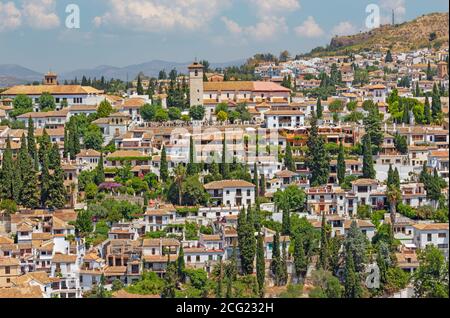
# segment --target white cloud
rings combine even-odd
[[[394,10],[396,23],[401,22],[402,22],[405,16],[406,12],[406,5],[405,0],[380,0],[379,2],[380,8],[382,12],[381,21],[382,24],[392,23],[392,10]]]
[[[248,26],[240,26],[237,22],[230,19],[226,17],[222,17],[222,21],[223,21],[227,29],[232,35],[241,37],[241,40],[245,40],[250,39],[258,41],[262,41],[274,39],[277,35],[281,33],[285,33],[288,31],[288,27],[284,18],[283,17],[272,17],[262,17],[256,24]]]
[[[22,0],[22,13],[26,24],[35,29],[41,29],[45,30],[54,28],[60,26],[60,20],[57,14],[55,13],[56,9],[56,0]]]
[[[295,31],[298,36],[310,38],[320,37],[323,36],[325,32],[323,30],[318,24],[312,16],[309,16],[303,23],[295,28]]]
[[[17,8],[13,2],[5,2],[7,3],[0,2],[0,32],[9,30],[13,30],[17,28],[22,24],[21,13]]]
[[[122,27],[138,31],[151,32],[170,31],[178,29],[181,30],[197,30],[204,27],[218,15],[221,10],[229,5],[230,0],[131,0],[108,0],[109,5],[109,9],[104,15],[95,17],[93,21],[94,25],[98,27],[104,25],[118,25]]]
[[[357,28],[351,23],[348,21],[343,21],[333,27],[332,32],[332,36],[336,36],[349,35],[355,34],[357,32]]]
[[[254,7],[256,7],[256,10],[259,16],[271,16],[275,13],[290,11],[294,11],[300,9],[300,2],[297,0],[249,0],[250,4]]]

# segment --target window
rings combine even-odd
[[[10,268],[11,267],[7,266],[5,268],[5,274],[10,274]]]
[[[200,257],[198,254],[196,257],[196,262],[200,262]]]
[[[432,234],[427,234],[427,241],[430,242],[432,241]]]
[[[439,233],[438,236],[440,238],[446,238],[447,237],[446,233],[442,232],[444,233]]]
[[[187,262],[191,262],[191,256],[189,256],[191,255],[187,256]]]

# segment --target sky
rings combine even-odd
[[[447,0],[298,0],[7,0],[0,0],[0,64],[18,64],[40,72],[51,70],[61,72],[104,65],[110,65],[119,67],[146,62],[155,59],[177,62],[191,61],[196,57],[214,62],[226,62],[248,58],[256,53],[269,52],[276,54],[286,49],[293,55],[306,52],[317,46],[328,45],[333,35],[345,35],[367,30],[366,23],[367,16],[366,7],[373,3],[380,9],[381,21],[386,23],[391,21],[392,9],[398,22],[406,21],[430,12],[448,12],[449,5]],[[80,16],[79,28],[67,28],[66,20],[70,13],[66,13],[66,7],[71,4],[78,5]]]

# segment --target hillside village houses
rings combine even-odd
[[[449,164],[449,124],[446,118],[439,124],[421,125],[415,124],[412,110],[409,123],[396,123],[390,119],[388,98],[396,88],[400,97],[409,97],[424,103],[424,97],[413,97],[412,90],[418,85],[423,92],[432,91],[435,83],[448,91],[448,50],[425,49],[393,54],[394,63],[384,62],[385,54],[367,52],[354,55],[351,63],[348,56],[327,57],[258,65],[255,71],[261,81],[225,81],[222,74],[206,74],[209,81],[205,83],[203,66],[195,61],[188,69],[191,106],[204,105],[204,121],[147,123],[140,110],[153,98],[136,95],[113,96],[95,88],[76,85],[60,85],[54,72],[46,74],[42,85],[11,87],[0,94],[0,121],[10,119],[14,97],[23,94],[33,98],[33,111],[16,117],[26,129],[16,129],[0,124],[0,157],[2,161],[9,141],[14,158],[19,153],[22,135],[28,135],[27,125],[31,117],[37,138],[45,131],[60,148],[67,192],[67,204],[63,209],[33,210],[19,207],[18,212],[10,215],[0,210],[0,296],[14,297],[18,290],[36,297],[78,298],[90,292],[104,279],[108,289],[116,279],[127,285],[137,282],[144,271],[153,271],[163,278],[168,260],[175,261],[183,248],[185,265],[190,268],[200,268],[210,273],[219,262],[229,260],[238,237],[236,229],[238,216],[242,210],[255,206],[257,197],[262,200],[261,209],[270,212],[271,219],[281,222],[282,212],[274,203],[275,193],[293,186],[304,190],[307,199],[302,214],[314,228],[320,230],[323,217],[330,226],[332,237],[347,235],[353,220],[369,241],[376,235],[378,227],[369,219],[359,218],[358,209],[385,210],[386,214],[380,222],[385,225],[390,223],[386,181],[390,167],[397,168],[400,180],[401,203],[412,208],[435,206],[419,177],[424,165],[431,174],[434,170],[448,183],[442,194],[448,200]],[[318,131],[328,145],[343,145],[349,149],[360,145],[366,132],[361,122],[344,121],[343,118],[355,112],[365,114],[364,102],[369,100],[376,104],[385,121],[382,126],[383,140],[378,154],[373,157],[376,178],[363,178],[363,155],[353,153],[345,159],[345,174],[354,177],[347,185],[339,184],[336,159],[330,160],[328,184],[313,187],[309,182],[310,172],[305,162],[307,141],[311,131],[311,114],[317,111],[317,99],[303,92],[319,87],[322,83],[316,77],[323,72],[329,75],[334,64],[341,73],[343,84],[334,95],[322,101],[323,117],[319,120]],[[208,171],[201,172],[200,177],[209,203],[183,207],[164,202],[159,195],[149,200],[140,197],[141,193],[120,193],[116,178],[119,170],[129,166],[131,175],[143,180],[148,174],[160,181],[163,150],[170,176],[176,173],[178,164],[187,167],[192,149],[197,162],[221,164],[224,142],[228,157],[243,165],[250,176],[249,180],[213,180],[205,183]],[[95,171],[101,162],[106,180],[100,187],[105,197],[143,205],[143,211],[131,220],[108,222],[104,240],[88,244],[85,238],[78,236],[74,225],[78,215],[87,209],[86,191],[79,191],[80,174]],[[448,260],[449,224],[408,218],[398,213],[394,227],[394,235],[401,243],[396,255],[403,271],[412,272],[418,267],[416,251],[431,244],[439,248]],[[102,147],[114,145],[114,150],[81,149],[72,160],[64,157],[65,127],[72,116],[95,114],[100,103],[106,99],[111,103],[113,110],[109,116],[92,121],[100,130],[104,138]],[[215,110],[218,104],[226,104],[231,111],[245,102],[252,120],[233,123],[229,121],[219,122]],[[366,84],[353,84],[356,76],[352,63],[360,67],[379,65],[378,71],[370,71]],[[263,226],[265,259],[272,260],[275,231]],[[44,112],[40,109],[39,98],[44,92],[51,93],[58,107],[54,111]],[[209,233],[187,233],[186,223],[211,228]],[[356,104],[355,111],[344,107],[336,113],[330,106],[336,101]],[[294,168],[289,170],[283,159],[288,143],[291,148]],[[402,153],[395,146],[396,135],[405,137],[408,150]],[[279,84],[289,74],[296,92]],[[265,141],[257,147],[252,137],[261,128],[267,129],[258,137]],[[448,97],[441,97],[442,111],[447,117],[449,105]],[[425,82],[428,61],[435,73],[431,81]],[[410,80],[410,88],[401,87],[397,84],[404,76]],[[252,180],[256,173],[264,182],[256,187]],[[202,123],[213,130],[204,132],[195,128]],[[151,238],[150,233],[167,233],[167,237]],[[396,70],[387,74],[381,71],[385,65]],[[289,245],[292,238],[282,235],[282,240]],[[162,108],[167,108],[167,95],[163,96]],[[293,273],[291,257],[288,270]],[[274,131],[277,139],[269,138]]]

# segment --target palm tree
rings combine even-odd
[[[182,203],[182,185],[186,177],[186,173],[187,171],[185,167],[183,165],[179,164],[178,164],[174,170],[174,175],[175,181],[177,185],[178,189],[178,196],[179,204],[181,207]]]
[[[386,192],[386,196],[390,205],[391,231],[392,235],[394,232],[394,225],[396,221],[396,212],[397,204],[401,199],[402,196],[400,190],[394,185],[389,185]]]

